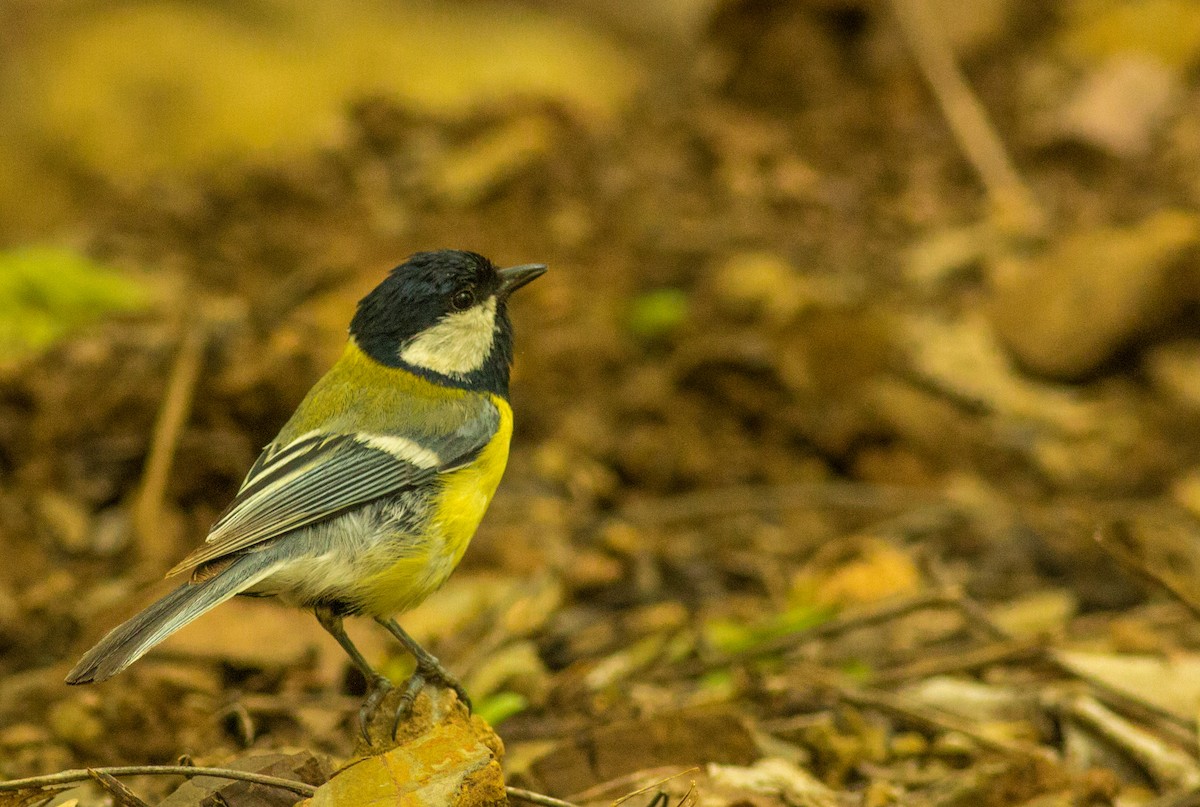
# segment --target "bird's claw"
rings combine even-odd
[[[411,675],[406,684],[404,691],[399,699],[394,716],[392,731],[392,737],[395,738],[402,720],[411,712],[417,696],[427,682],[419,669]]]
[[[372,718],[383,700],[392,687],[391,681],[383,675],[377,675],[370,680],[367,697],[360,708],[358,715],[360,731],[367,744],[371,746],[372,742],[369,730],[369,726]]]
[[[417,668],[408,680],[398,703],[394,720],[392,734],[394,739],[403,719],[411,712],[417,696],[428,683],[436,683],[455,692],[459,701],[466,706],[468,713],[472,713],[472,703],[466,691],[459,682],[444,669],[436,659],[432,659],[432,663],[418,663]]]
[[[461,703],[465,705],[469,713],[473,712],[471,700],[466,691],[456,678],[445,669],[436,658],[430,656],[424,664],[418,663],[417,674],[427,681],[435,682],[446,688],[453,690]]]

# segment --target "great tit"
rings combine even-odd
[[[313,388],[250,469],[232,503],[213,525],[205,541],[167,574],[191,571],[188,581],[106,635],[67,675],[67,684],[98,682],[117,674],[173,632],[235,595],[275,596],[287,604],[313,610],[321,625],[339,642],[369,683],[368,695],[358,714],[362,734],[391,683],[370,665],[343,630],[344,616],[368,615],[395,636],[417,661],[399,704],[397,723],[427,681],[453,688],[469,709],[470,702],[460,684],[395,621],[395,616],[416,606],[443,585],[462,557],[493,496],[506,466],[512,429],[508,390],[512,358],[512,328],[506,305],[509,294],[547,271],[541,263],[498,269],[480,254],[444,249],[412,255],[357,304],[343,356]]]

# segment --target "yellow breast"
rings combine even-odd
[[[364,580],[358,598],[365,612],[373,615],[390,616],[413,608],[442,586],[461,559],[478,527],[502,478],[507,462],[513,426],[511,407],[501,398],[492,394],[491,399],[501,415],[496,433],[471,464],[442,475],[436,506],[423,534],[417,537],[411,553],[391,564],[387,569]]]

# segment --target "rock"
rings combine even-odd
[[[397,739],[390,737],[399,688],[391,692],[377,711],[369,729],[374,745],[360,741],[355,757],[347,763],[304,804],[308,807],[332,807],[351,804],[357,807],[499,807],[508,804],[500,761],[503,755],[503,743],[480,717],[469,715],[452,691],[429,685],[418,697],[411,714],[400,724]]]
[[[998,267],[991,309],[992,323],[1003,342],[1026,368],[1041,375],[1064,380],[1075,380],[1092,373],[1147,332],[1175,316],[1196,294],[1196,271],[1192,253],[1200,238],[1200,217],[1180,211],[1162,211],[1130,227],[1106,227],[1080,231],[1064,237],[1055,247],[1035,258]]]

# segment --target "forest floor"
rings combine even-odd
[[[319,779],[354,752],[363,681],[312,617],[257,600],[226,603],[106,684],[68,689],[63,674],[103,632],[167,589],[160,576],[206,533],[257,454],[340,350],[355,301],[410,251],[441,247],[474,248],[503,265],[544,261],[551,271],[515,299],[514,445],[510,466],[491,511],[450,584],[400,622],[458,675],[503,743],[507,783],[583,805],[656,805],[1187,805],[1200,787],[1200,334],[1194,315],[1200,288],[1200,31],[1128,43],[1130,4],[1100,3],[1082,18],[1067,4],[986,3],[993,15],[951,40],[972,88],[1019,169],[1021,200],[983,184],[941,111],[887,3],[722,3],[681,59],[645,46],[646,81],[609,117],[536,96],[453,115],[425,113],[378,94],[347,106],[337,138],[287,159],[264,156],[146,183],[74,175],[67,204],[81,255],[135,276],[148,301],[1,366],[0,396],[0,775],[17,778],[88,766],[191,762],[214,766],[272,751],[272,770]],[[411,664],[373,624],[350,626],[366,655],[399,680]],[[128,778],[140,798],[156,801],[179,786],[177,777]],[[87,805],[112,797],[94,786],[67,794]]]

